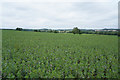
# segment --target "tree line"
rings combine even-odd
[[[87,34],[93,34],[106,35],[120,35],[119,32],[115,31],[82,31],[82,33]]]
[[[67,33],[80,34],[93,34],[106,35],[116,35],[120,36],[120,31],[94,31],[90,30],[92,31],[86,31],[88,30],[83,31],[79,29],[76,27],[75,27],[71,30],[73,31],[68,31]],[[57,30],[34,30],[34,32],[44,32],[55,33],[59,33],[59,31]],[[24,29],[20,28],[16,28],[17,31],[22,31]],[[64,33],[64,32],[63,31],[63,33]]]

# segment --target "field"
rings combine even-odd
[[[118,78],[118,36],[106,35],[84,34],[78,35],[80,34],[64,33],[49,33],[39,32],[21,31],[3,30],[2,33],[2,64],[2,77],[5,78],[16,78],[14,77],[21,78],[71,78]]]

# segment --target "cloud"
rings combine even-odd
[[[107,2],[28,2],[5,2],[3,3],[2,4],[2,26],[5,28],[15,28],[19,26],[25,28],[55,28],[74,28],[72,27],[77,26],[80,28],[117,28],[117,16],[118,18],[117,9],[117,3]]]
[[[35,1],[31,0],[0,0],[3,2],[118,2],[120,0],[33,0]]]

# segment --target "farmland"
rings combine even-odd
[[[75,34],[75,35],[71,33],[49,33],[39,32],[23,31],[3,30],[2,33],[2,77],[5,78],[54,78],[104,78],[118,78],[118,38],[117,36],[107,35],[85,34]]]

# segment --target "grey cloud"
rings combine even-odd
[[[104,25],[109,25],[114,27],[118,27],[112,25],[118,25],[116,24],[117,18],[117,3],[110,3],[104,2],[106,3],[102,3],[94,2],[96,3],[91,2],[81,3],[82,2],[75,3],[77,2],[65,3],[67,2],[61,3],[27,3],[21,2],[19,3],[4,3],[2,7],[3,7],[3,17],[2,23],[4,27],[12,27],[12,25],[18,27],[16,26],[21,26],[24,28],[43,28],[43,26],[45,26],[51,28],[72,28],[75,26],[79,26],[79,28],[86,28],[83,26],[86,26],[88,28],[102,28],[106,26]],[[109,29],[109,26],[108,27]]]

